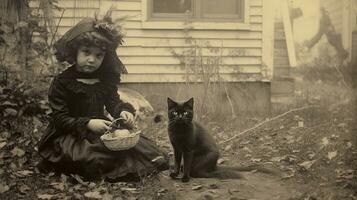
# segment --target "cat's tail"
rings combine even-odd
[[[208,171],[201,171],[193,173],[191,173],[191,176],[197,178],[210,178],[227,179],[240,179],[244,177],[238,172],[239,171],[229,169],[221,168],[217,168],[216,170],[207,172]]]
[[[244,178],[242,174],[238,172],[247,171],[255,171],[263,173],[265,173],[273,175],[277,175],[279,172],[276,170],[272,168],[265,167],[257,165],[252,165],[250,166],[231,166],[233,167],[225,166],[218,166],[215,171],[207,172],[203,174],[200,175],[200,177],[205,177],[210,178],[210,177],[214,178],[223,179],[239,179]]]
[[[210,175],[213,177],[220,179],[240,179],[244,177],[236,170],[231,169],[228,167],[216,167],[218,168],[214,171],[210,172]]]
[[[218,166],[217,169],[224,170],[242,171],[252,171],[264,173],[268,174],[275,175],[279,174],[279,170],[276,169],[272,167],[257,165],[251,165],[247,166]]]

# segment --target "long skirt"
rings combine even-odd
[[[46,163],[50,165],[53,170],[64,173],[73,174],[78,174],[82,176],[86,179],[94,179],[107,178],[111,180],[123,178],[138,177],[143,176],[167,169],[169,168],[167,155],[163,152],[150,140],[141,134],[138,144],[134,147],[128,150],[118,151],[112,151],[106,148],[100,140],[98,135],[91,139],[85,138],[80,139],[71,134],[57,136],[53,139],[47,140],[44,144],[40,145],[40,154]]]

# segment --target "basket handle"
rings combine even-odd
[[[115,123],[118,121],[122,120],[126,120],[124,118],[120,117],[121,118],[114,119],[109,126],[110,126],[111,130],[114,128],[120,128],[120,124],[116,125]],[[135,113],[134,118],[134,124],[136,121],[137,117],[137,113]],[[132,128],[134,128],[134,126],[129,127]]]

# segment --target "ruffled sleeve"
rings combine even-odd
[[[133,114],[134,116],[135,112],[135,108],[129,103],[127,103],[121,100],[119,95],[117,92],[117,87],[113,86],[110,86],[108,90],[108,97],[106,98],[105,105],[108,112],[115,118],[119,118],[122,111],[127,111]]]
[[[78,132],[82,133],[87,130],[87,124],[91,118],[85,117],[74,117],[70,115],[68,104],[69,100],[69,93],[61,81],[57,77],[51,85],[49,92],[49,103],[52,110],[52,119],[54,123],[56,129],[67,131],[73,133]]]

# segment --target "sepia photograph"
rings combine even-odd
[[[357,200],[357,0],[0,0],[0,200],[98,199],[109,200]]]

